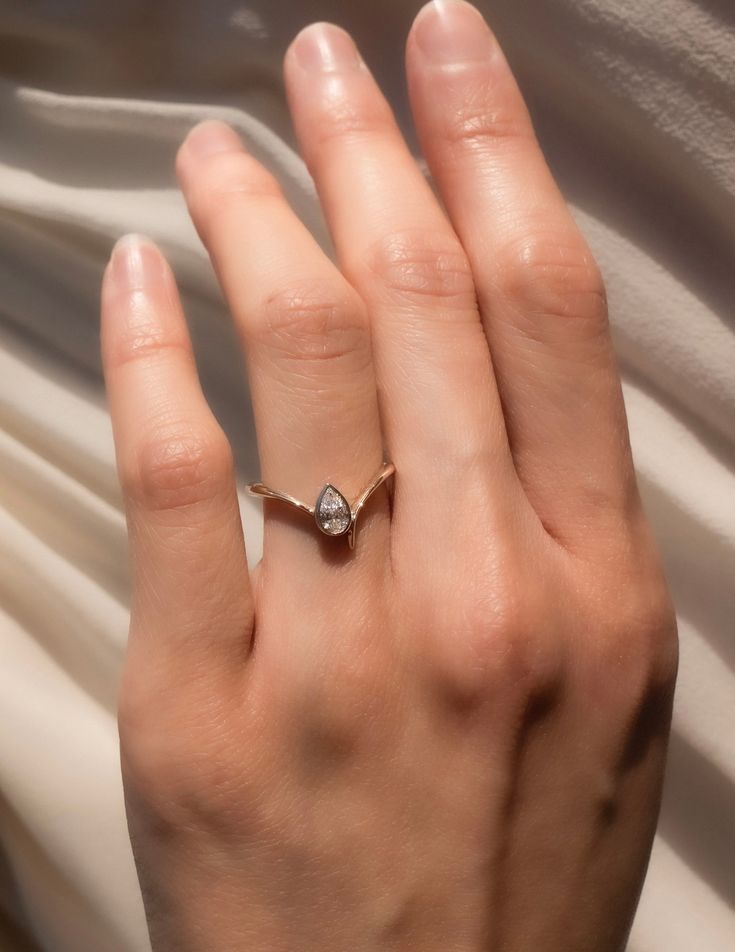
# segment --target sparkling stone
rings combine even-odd
[[[315,517],[317,524],[321,531],[328,535],[337,536],[344,534],[349,527],[351,520],[351,512],[349,504],[343,495],[331,484],[327,484],[320,493],[315,506]]]

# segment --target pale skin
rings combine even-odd
[[[312,504],[327,481],[354,498],[386,457],[396,464],[395,481],[377,492],[361,516],[355,549],[321,535],[306,515],[266,501],[263,560],[248,573],[230,446],[202,396],[173,276],[155,245],[132,236],[117,244],[103,281],[103,356],[132,552],[133,606],[119,712],[122,764],[130,831],[155,952],[382,952],[388,950],[427,952],[614,952],[624,947],[655,830],[676,666],[676,627],[659,560],[637,491],[601,275],[545,164],[517,86],[492,34],[472,6],[449,0],[421,10],[407,40],[406,65],[413,115],[439,201],[409,152],[378,88],[345,32],[316,23],[298,35],[285,56],[285,77],[295,128],[334,240],[338,263],[331,262],[290,209],[274,180],[229,127],[210,121],[193,129],[179,149],[177,171],[190,213],[210,255],[241,338],[252,393],[263,481]]]

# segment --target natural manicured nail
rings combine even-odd
[[[127,234],[118,240],[112,251],[109,268],[109,277],[116,287],[122,290],[144,290],[161,283],[165,275],[165,264],[160,252],[155,244],[145,236],[134,234]]]
[[[219,153],[236,151],[244,149],[242,141],[236,132],[227,124],[218,120],[207,120],[194,127],[188,134],[185,141],[186,148],[190,153],[198,158],[202,158]]]
[[[353,41],[347,32],[330,23],[315,23],[302,30],[293,42],[292,51],[297,63],[308,72],[340,72],[361,67],[362,61]]]
[[[493,49],[493,37],[483,17],[477,9],[463,0],[433,0],[417,14],[413,29],[413,36],[417,45],[427,58],[441,65],[458,64],[486,60]]]

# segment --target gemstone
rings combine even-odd
[[[352,517],[350,506],[344,496],[331,484],[327,484],[322,490],[317,500],[315,508],[315,520],[320,530],[327,535],[334,536],[343,535],[348,529],[351,523]]]

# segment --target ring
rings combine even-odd
[[[247,489],[250,494],[284,502],[312,516],[321,532],[332,537],[347,536],[349,548],[354,550],[357,517],[373,493],[395,473],[395,466],[389,462],[384,462],[376,474],[352,505],[334,485],[327,483],[320,492],[314,506],[309,506],[290,495],[270,488],[263,483],[257,482],[248,484]]]

